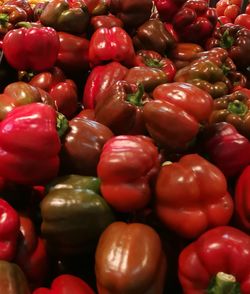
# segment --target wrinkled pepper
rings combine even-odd
[[[122,27],[124,26],[122,20],[115,16],[111,14],[107,15],[101,15],[95,16],[91,18],[90,23],[91,31],[95,31],[99,28],[107,28],[109,29],[113,27]]]
[[[171,60],[166,57],[161,56],[159,53],[151,50],[138,50],[140,51],[136,52],[136,56],[134,62],[134,66],[146,66],[152,68],[157,68],[163,70],[167,77],[167,82],[172,82],[176,73],[176,69],[175,66]]]
[[[34,71],[41,71],[46,70],[50,68],[55,64],[59,50],[60,43],[59,38],[57,32],[53,28],[49,27],[33,27],[29,28],[23,28],[15,29],[10,31],[4,36],[3,41],[3,52],[9,64],[17,70]]]
[[[0,175],[9,180],[17,183],[24,184],[33,185],[45,183],[55,177],[59,169],[59,153],[61,146],[59,136],[57,132],[57,117],[56,112],[51,106],[40,103],[31,103],[31,104],[20,106],[12,110],[0,124]],[[63,119],[58,124],[64,124]]]
[[[34,13],[32,8],[28,0],[8,0],[3,2],[5,3],[3,4],[8,5],[13,5],[18,7],[22,9],[26,12],[27,18],[28,21],[32,21],[34,17]]]
[[[169,150],[182,150],[188,147],[188,146],[198,133],[201,124],[205,123],[208,119],[212,111],[213,103],[212,97],[206,92],[191,84],[174,82],[176,83],[163,84],[155,88],[152,95],[154,99],[146,103],[143,107],[143,114],[146,127],[150,135],[160,146]]]
[[[94,109],[95,105],[99,98],[107,88],[116,82],[116,81],[123,80],[128,70],[126,67],[117,62],[113,61],[105,65],[101,65],[94,67],[88,76],[87,80],[84,87],[84,91],[82,100],[84,107],[90,109]]]
[[[133,223],[129,224],[122,222],[115,222],[107,227],[100,237],[97,247],[95,257],[95,268],[97,283],[98,293],[103,294],[107,293],[112,294],[134,294],[138,293],[143,294],[154,294],[152,293],[162,294],[163,292],[166,273],[166,259],[159,236],[154,229],[147,225],[139,223]]]
[[[249,268],[250,256],[250,239],[248,235],[233,227],[227,226],[219,226],[219,227],[211,229],[204,233],[196,240],[183,249],[179,257],[179,279],[183,289],[183,293],[187,294],[200,293],[210,293],[235,294],[237,293],[246,294],[250,293],[250,272]]]
[[[69,121],[69,126],[68,130],[64,136],[62,140],[62,146],[60,154],[61,170],[64,173],[73,173],[85,175],[90,176],[96,176],[96,170],[99,160],[103,145],[105,144],[107,140],[111,138],[113,134],[109,128],[102,124],[92,120],[84,118],[75,118]]]
[[[132,66],[135,55],[132,39],[124,29],[120,27],[113,27],[109,29],[107,28],[100,28],[95,31],[92,35],[90,40],[89,49],[89,60],[92,67],[105,62],[109,62],[114,61],[119,62],[127,66]]]
[[[106,202],[99,194],[99,190],[100,182],[98,178],[75,175],[67,175],[56,180],[50,185],[49,192],[41,202],[41,211],[42,221],[41,228],[42,236],[45,238],[48,250],[52,254],[61,257],[91,252],[95,249],[98,239],[105,228],[115,220],[112,212]]]
[[[68,274],[63,274],[58,276],[53,280],[53,281],[51,285],[51,289],[45,288],[39,288],[34,291],[33,294],[95,294],[95,293],[90,287],[87,283],[78,277]]]
[[[172,22],[172,20],[174,16],[178,11],[186,0],[153,0],[159,14],[161,20],[165,22]]]
[[[110,128],[113,133],[117,135],[130,134],[145,134],[146,130],[143,118],[142,109],[143,104],[150,98],[145,93],[142,85],[131,84],[125,81],[119,81],[112,85],[103,93],[102,97],[97,104],[95,108],[95,120],[105,125]]]
[[[208,154],[209,158],[223,173],[227,177],[238,176],[241,171],[250,163],[250,143],[248,139],[240,134],[232,124],[225,122],[218,122],[208,126],[203,130],[201,138],[204,151]]]
[[[121,19],[124,24],[125,28],[129,30],[134,29],[141,25],[149,19],[151,14],[152,6],[152,0],[111,0],[110,3],[110,9],[111,13],[112,13],[120,19]]]
[[[18,215],[17,211],[4,200],[0,198],[0,260],[11,261],[14,257],[16,253],[17,242],[20,224],[19,216]]]
[[[175,40],[171,33],[168,32],[165,27],[163,23],[158,19],[150,19],[144,23],[137,29],[136,34],[133,38],[133,42],[136,49],[139,50],[139,49],[152,50],[157,52],[162,55],[166,54],[168,50],[169,50],[174,47],[175,43]]]
[[[149,203],[152,195],[151,186],[158,172],[160,165],[160,157],[158,151],[151,138],[145,136],[135,135],[129,135],[125,136],[116,136],[108,140],[103,147],[100,159],[97,168],[97,174],[101,181],[101,193],[104,198],[116,211],[123,212],[129,212],[142,209]]]
[[[52,0],[47,4],[41,14],[39,19],[43,26],[46,26],[54,28],[57,31],[67,32],[73,34],[81,34],[85,32],[89,23],[89,15],[87,7],[81,0],[74,1],[70,0]]]
[[[19,266],[14,263],[11,263],[6,261],[0,260],[0,293],[9,294],[31,294],[26,278]]]
[[[243,91],[239,90],[228,95],[223,96],[214,100],[213,110],[209,119],[210,123],[221,122],[227,122],[233,125],[237,129],[239,133],[250,139],[250,95]]]
[[[233,201],[227,190],[227,184],[226,179],[222,172],[215,166],[202,157],[197,154],[189,154],[183,156],[177,163],[166,162],[161,169],[156,184],[156,212],[159,218],[167,228],[173,231],[182,237],[190,239],[196,238],[208,229],[214,227],[228,224],[233,214]]]
[[[206,39],[212,35],[215,29],[217,22],[217,16],[216,9],[209,7],[209,1],[203,0],[187,0],[183,5],[179,11],[175,14],[172,23],[173,27],[178,34],[180,41],[189,42],[193,42],[198,44],[202,44]]]

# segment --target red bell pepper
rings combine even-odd
[[[243,171],[240,175],[237,180],[235,192],[235,212],[236,220],[237,224],[240,228],[248,233],[250,232],[250,217],[249,219],[250,211],[250,194],[249,190],[250,186],[249,184],[250,172],[250,166],[248,165]]]
[[[0,159],[1,163],[0,168],[0,175],[9,180],[18,183],[23,184],[38,185],[46,182],[54,178],[57,174],[59,167],[59,159],[58,154],[61,147],[59,136],[56,129],[57,123],[56,111],[50,106],[39,103],[33,103],[26,105],[17,107],[12,110],[0,124]]]
[[[11,261],[14,257],[16,253],[16,249],[18,236],[19,232],[20,222],[18,214],[5,200],[1,199],[0,200],[0,260]]]
[[[216,293],[235,294],[239,293],[244,294],[250,294],[250,270],[249,266],[250,260],[250,238],[248,235],[237,229],[229,226],[221,226],[210,230],[201,235],[199,239],[190,244],[184,248],[179,257],[179,279],[185,294]]]
[[[209,228],[228,224],[231,218],[233,211],[233,201],[227,190],[227,183],[225,178],[221,171],[215,166],[197,154],[189,154],[182,157],[179,162],[173,163],[166,162],[161,169],[156,184],[156,211],[158,216],[165,226],[179,235],[189,239],[196,238]]]
[[[94,109],[99,96],[102,95],[105,90],[119,80],[123,80],[125,76],[128,71],[128,69],[119,63],[114,61],[107,64],[94,67],[90,73],[88,77],[84,88],[83,99],[82,101],[85,108]]]
[[[109,29],[113,27],[123,27],[123,23],[122,20],[115,16],[111,14],[107,15],[100,15],[92,17],[90,23],[91,30],[94,32],[95,31],[99,28],[109,28]]]
[[[228,123],[224,122],[219,122],[221,123],[216,123],[209,126],[203,131],[201,140],[205,151],[208,155],[210,160],[223,172],[226,177],[237,176],[250,162],[250,143],[248,139],[239,133],[234,126]]]
[[[9,64],[13,67],[18,70],[37,71],[41,71],[46,70],[52,67],[56,61],[59,50],[60,43],[59,38],[57,32],[53,28],[47,27],[42,27],[40,28],[34,27],[30,28],[23,28],[15,29],[10,31],[4,36],[3,43],[3,52]]]
[[[109,29],[107,28],[100,28],[95,31],[91,37],[90,41],[89,52],[89,60],[92,67],[99,64],[104,63],[102,62],[116,61],[128,66],[132,66],[135,55],[133,43],[131,38],[128,34],[123,28],[117,27],[113,27]]]
[[[97,174],[101,181],[101,191],[105,200],[119,212],[130,212],[144,208],[149,202],[151,198],[151,191],[150,184],[158,172],[160,165],[160,163],[158,151],[151,138],[144,136],[136,135],[138,136],[127,135],[129,136],[117,136],[110,139],[106,142],[103,148],[97,168]]]
[[[55,278],[52,283],[51,288],[52,289],[43,288],[39,288],[34,291],[33,294],[95,294],[95,292],[91,289],[89,285],[81,279],[75,276],[68,274],[64,274]]]
[[[18,7],[19,7],[25,11],[28,17],[28,20],[31,21],[33,20],[34,16],[34,12],[28,0],[9,0],[4,2],[4,5],[14,5]]]
[[[186,0],[153,0],[159,14],[161,20],[165,22],[171,22],[174,16],[178,11]]]
[[[180,10],[176,13],[173,19],[173,26],[182,41],[192,42],[200,44],[201,43],[211,36],[216,26],[217,20],[217,14],[215,8],[209,7],[208,1],[204,0],[187,0],[184,4]]]

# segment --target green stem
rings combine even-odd
[[[206,292],[208,294],[241,294],[240,287],[239,283],[237,282],[236,281],[235,277],[232,275],[221,272],[219,272],[213,279],[209,287]]]
[[[229,35],[229,31],[227,30],[226,30],[223,35],[220,44],[222,48],[227,49],[231,48],[232,47],[234,43],[234,39],[233,37]]]
[[[243,116],[248,112],[248,108],[247,105],[246,105],[242,102],[238,100],[234,100],[234,101],[229,103],[227,108],[230,113],[231,111],[231,113],[236,115]]]
[[[6,26],[9,21],[9,15],[4,13],[0,13],[0,24],[5,27],[6,27]]]
[[[144,88],[142,84],[138,84],[138,89],[135,93],[129,94],[127,96],[126,100],[131,103],[137,106],[141,106],[143,105],[142,100],[142,99],[144,92]]]
[[[28,29],[33,27],[31,23],[30,22],[22,21],[23,22],[19,22],[15,25],[19,28],[23,27]]]
[[[56,124],[58,134],[60,138],[64,135],[68,128],[69,124],[68,125],[68,120],[66,118],[62,113],[58,112],[57,113],[57,126]]]
[[[160,68],[162,67],[162,63],[157,59],[146,57],[144,59],[145,64],[149,67],[156,68]]]

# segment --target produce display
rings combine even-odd
[[[245,0],[16,0],[0,1],[0,294],[231,294],[250,294],[250,43],[250,2]]]

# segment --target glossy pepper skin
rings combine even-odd
[[[217,28],[216,29],[212,37],[206,41],[206,49],[208,50],[215,47],[221,47],[227,50],[230,56],[236,65],[238,69],[243,69],[247,68],[250,64],[250,57],[248,53],[250,46],[250,31],[247,29],[239,25],[225,24]]]
[[[104,15],[108,13],[110,2],[110,0],[84,0],[84,2],[87,6],[89,12],[91,16],[93,16]]]
[[[158,19],[150,19],[144,23],[137,29],[136,34],[133,38],[133,42],[135,47],[137,50],[141,49],[152,50],[157,52],[162,55],[163,55],[170,49],[175,46],[175,40],[173,36],[167,31],[163,23]]]
[[[248,139],[240,134],[233,125],[225,122],[219,122],[209,125],[202,133],[202,143],[204,150],[208,155],[210,160],[221,170],[226,177],[237,176],[250,162],[250,143]]]
[[[163,84],[155,88],[152,95],[154,100],[147,102],[143,107],[143,115],[147,130],[153,139],[161,146],[170,150],[184,150],[199,132],[200,124],[205,123],[208,119],[212,111],[213,103],[212,97],[209,94],[195,86],[187,83],[182,83],[174,82],[176,83]]]
[[[155,0],[153,1],[156,7],[159,14],[161,20],[165,22],[171,22],[174,16],[178,11],[186,0]]]
[[[56,112],[51,106],[39,103],[30,104],[18,107],[12,110],[0,124],[0,158],[1,162],[0,169],[0,175],[9,180],[21,184],[35,185],[43,183],[54,178],[57,174],[59,167],[59,158],[58,156],[61,146],[56,127],[57,123]]]
[[[187,0],[181,8],[175,15],[172,22],[173,23],[173,27],[178,34],[181,41],[199,43],[197,44],[202,44],[202,42],[212,35],[217,23],[217,14],[215,8],[209,7],[208,1],[204,0]]]
[[[9,1],[4,1],[5,5],[13,5],[18,7],[22,9],[26,12],[27,16],[27,20],[32,21],[34,16],[34,13],[32,8],[30,4],[27,0],[7,0]]]
[[[185,238],[191,239],[196,238],[208,229],[214,227],[228,224],[233,212],[233,201],[227,190],[227,184],[226,179],[222,172],[215,166],[197,154],[189,154],[184,156],[177,162],[163,164],[156,182],[156,213],[165,226],[179,235]]]
[[[57,256],[62,257],[92,252],[95,248],[99,237],[105,228],[115,220],[112,211],[105,201],[99,194],[99,188],[100,184],[99,179],[91,177],[87,177],[76,175],[67,175],[56,180],[50,187],[49,192],[41,202],[41,213],[42,219],[41,232],[46,241],[47,247],[50,253]],[[63,214],[63,223],[62,221]]]
[[[134,62],[134,66],[144,66],[152,68],[157,68],[163,70],[167,77],[168,82],[172,82],[174,77],[176,73],[176,69],[175,66],[171,60],[166,57],[161,56],[159,53],[151,50],[139,50],[136,54],[135,60]]]
[[[131,84],[125,81],[118,81],[104,92],[101,99],[100,99],[95,108],[95,120],[105,125],[111,129],[115,135],[128,134],[145,134],[146,130],[143,118],[142,109],[143,104],[149,99],[148,95],[144,91],[142,85]]]
[[[33,27],[31,28],[23,28],[15,29],[10,31],[4,36],[3,43],[3,52],[9,64],[17,70],[34,71],[41,71],[46,70],[50,68],[55,64],[59,49],[60,44],[58,34],[53,28],[49,27]],[[27,44],[24,48],[23,44]]]
[[[94,67],[88,76],[87,80],[85,84],[82,102],[85,108],[90,109],[94,109],[97,101],[99,100],[98,96],[101,96],[106,89],[117,81],[123,80],[128,70],[126,67],[117,62],[114,61],[107,64]]]
[[[209,119],[210,123],[220,122],[224,121],[230,123],[235,126],[239,133],[250,139],[250,113],[249,109],[250,105],[250,96],[245,91],[240,90],[214,100],[213,111]]]
[[[152,7],[152,0],[139,0],[141,1],[135,0],[111,0],[110,3],[110,9],[111,13],[112,13],[120,19],[121,19],[124,24],[125,28],[129,30],[134,29],[141,25],[150,18]]]
[[[122,20],[115,16],[111,14],[107,14],[109,15],[100,15],[92,17],[90,21],[90,25],[91,29],[93,32],[97,30],[99,28],[109,28],[109,29],[113,27],[122,27],[124,26]]]
[[[33,76],[29,82],[29,84],[45,91],[48,93],[54,102],[58,111],[63,114],[69,119],[70,119],[76,114],[78,106],[78,98],[77,87],[74,81],[70,79],[67,79],[61,69],[57,67],[54,67],[49,70],[39,73]]]
[[[0,251],[0,260],[11,261],[14,257],[16,253],[17,242],[20,224],[20,222],[18,214],[14,208],[8,204],[9,203],[2,199],[0,199],[0,240],[1,244]]]
[[[26,278],[19,266],[14,263],[11,263],[6,261],[0,260],[0,293],[9,294],[31,294]]]
[[[71,293],[78,294],[95,294],[95,293],[90,287],[87,283],[78,277],[68,274],[63,274],[58,276],[53,280],[53,281],[51,285],[51,289],[45,288],[39,288],[34,291],[33,294],[57,294],[61,293],[66,294],[73,294]]]
[[[116,136],[107,141],[103,148],[97,168],[97,174],[101,181],[101,191],[104,198],[116,211],[123,212],[130,212],[144,208],[149,203],[151,196],[151,185],[157,174],[160,166],[160,159],[157,148],[154,144],[151,138],[138,135],[128,135],[126,136]]]
[[[50,105],[54,108],[56,108],[55,104],[52,98],[45,91],[41,90],[40,90],[36,87],[32,86],[27,83],[20,81],[18,82],[14,82],[9,84],[5,87],[3,92],[0,96],[0,120],[3,120],[10,111],[16,107],[32,103],[39,102]]]
[[[112,131],[107,127],[105,125],[87,118],[73,118],[69,123],[69,128],[62,140],[62,146],[60,154],[61,171],[65,173],[73,173],[85,175],[90,176],[95,176],[97,166],[103,146],[113,135]]]
[[[89,51],[89,60],[92,67],[105,62],[114,61],[119,62],[127,66],[132,66],[132,64],[135,54],[132,39],[124,29],[120,27],[113,27],[109,29],[107,28],[100,28],[95,31],[92,35],[90,40]]]
[[[239,293],[246,294],[250,292],[249,270],[250,248],[250,240],[248,235],[233,227],[227,226],[219,226],[221,227],[214,228],[204,233],[196,240],[185,248],[184,248],[179,257],[179,279],[185,294],[204,293]],[[231,276],[223,277],[222,273],[226,274]],[[217,280],[215,278],[218,273]],[[234,277],[236,281],[234,283]]]
[[[95,269],[97,281],[98,294],[116,294],[120,293],[127,294],[154,294],[152,293],[162,294],[163,290],[166,271],[166,258],[162,248],[161,241],[157,233],[149,226],[138,223],[133,223],[129,224],[122,222],[115,222],[107,227],[100,237],[96,251],[95,258]],[[110,258],[110,256],[115,256],[115,258]]]
[[[80,0],[76,1],[66,0],[51,0],[45,7],[39,19],[42,25],[51,27],[58,31],[67,32],[73,34],[81,34],[85,32],[87,28],[89,21],[89,15],[88,10],[85,4]]]
[[[57,58],[56,63],[63,71],[69,75],[72,74],[75,76],[78,74],[82,74],[89,69],[89,60],[88,55],[89,45],[89,41],[85,38],[64,32],[58,32],[60,42],[60,46],[59,51]]]

